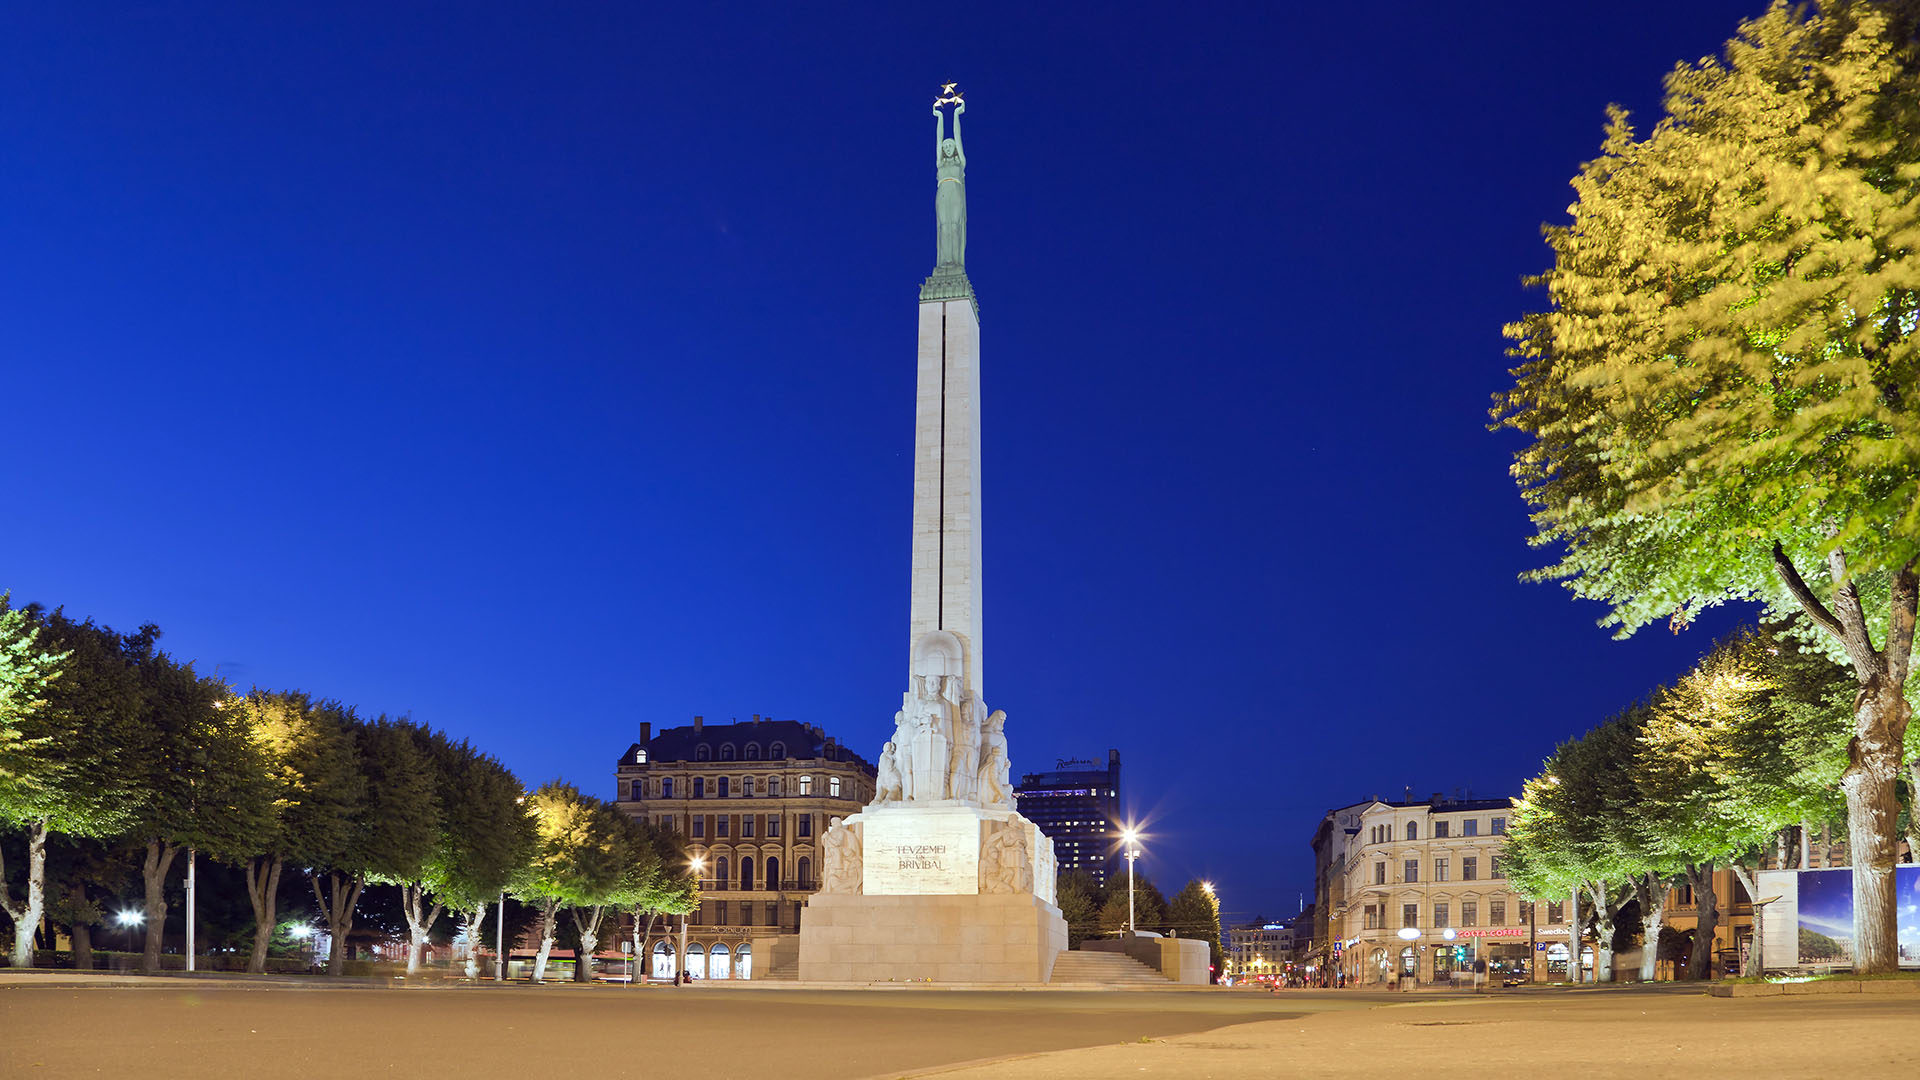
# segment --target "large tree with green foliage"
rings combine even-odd
[[[1683,622],[1708,605],[1756,599],[1778,612],[1803,611],[1835,655],[1850,664],[1858,689],[1844,790],[1854,859],[1856,968],[1877,973],[1897,966],[1892,875],[1920,575],[1920,337],[1920,67],[1912,46],[1916,5],[1907,0],[1837,0],[1815,12],[1780,4],[1741,27],[1722,59],[1681,66],[1667,79],[1666,116],[1642,139],[1615,109],[1600,156],[1580,172],[1571,224],[1547,230],[1555,265],[1540,277],[1551,306],[1508,329],[1523,365],[1495,408],[1496,421],[1531,437],[1512,470],[1533,508],[1539,543],[1560,548],[1560,561],[1538,573],[1611,606],[1609,621],[1624,635],[1658,619]]]
[[[533,822],[522,801],[522,788],[516,777],[498,761],[462,741],[422,728],[417,731],[422,750],[433,764],[439,809],[439,833],[425,867],[420,889],[409,892],[404,899],[416,954],[441,906],[462,918],[471,947],[467,952],[465,975],[476,978],[487,905],[503,893],[516,871],[531,860],[535,838]],[[431,909],[424,904],[427,894],[434,900]]]
[[[367,882],[417,882],[438,834],[439,813],[433,780],[424,754],[415,741],[411,724],[382,717],[372,721],[359,721],[349,713],[344,719],[353,738],[358,770],[364,778],[364,796],[350,820],[344,847],[329,860],[324,873],[309,873],[309,879],[333,938],[328,974],[343,974],[356,906]]]
[[[541,786],[526,798],[535,823],[536,839],[533,859],[516,876],[509,890],[518,898],[536,907],[540,913],[541,939],[533,970],[534,981],[542,980],[558,930],[558,914],[563,908],[604,906],[617,891],[626,868],[623,831],[608,814],[614,812],[599,800],[583,794],[573,785],[557,779]]]
[[[1169,902],[1166,918],[1167,928],[1173,935],[1204,940],[1208,943],[1210,973],[1218,974],[1223,954],[1220,938],[1220,916],[1217,898],[1210,888],[1198,879],[1191,879]]]
[[[16,905],[5,886],[0,883],[0,904],[14,921],[13,965],[32,965],[32,937],[45,909],[45,851],[49,834],[99,838],[113,835],[127,823],[143,795],[120,764],[141,745],[141,723],[146,694],[138,665],[152,654],[158,628],[147,626],[128,636],[89,621],[75,622],[57,610],[43,615],[30,608],[23,612],[38,630],[29,648],[64,657],[58,678],[40,683],[38,703],[15,716],[19,737],[14,743],[19,779],[5,783],[0,822],[26,830],[27,881],[25,901]],[[15,621],[12,640],[17,644],[25,633]]]
[[[1056,903],[1067,925],[1069,948],[1077,949],[1084,940],[1098,936],[1100,929],[1100,913],[1106,898],[1104,889],[1084,869],[1058,875],[1056,891]]]
[[[263,770],[265,754],[241,710],[227,708],[230,698],[226,686],[157,651],[138,664],[146,691],[136,752],[117,764],[142,795],[124,837],[142,850],[141,872],[145,888],[145,937],[141,970],[157,974],[167,911],[164,888],[179,851],[189,848],[231,863],[251,854],[253,842],[273,815],[273,790]]]
[[[44,905],[46,814],[60,799],[62,765],[54,741],[60,733],[49,724],[49,687],[59,677],[68,654],[51,650],[41,644],[41,629],[28,613],[11,607],[9,594],[0,593],[0,826],[29,828],[27,890],[21,902],[15,903],[5,879],[4,845],[0,845],[0,907],[13,923],[15,937],[12,959],[14,966],[31,966],[33,929],[39,923]]]

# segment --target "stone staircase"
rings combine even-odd
[[[1049,985],[1057,987],[1073,985],[1108,988],[1165,988],[1171,985],[1169,980],[1149,966],[1119,953],[1083,951],[1062,951],[1056,960]]]

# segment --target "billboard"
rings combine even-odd
[[[1757,874],[1758,900],[1776,898],[1765,906],[1764,945],[1767,968],[1813,968],[1851,965],[1853,958],[1853,887],[1851,867],[1826,869],[1762,871]],[[1920,968],[1920,864],[1897,864],[1894,877],[1899,961],[1901,967]]]

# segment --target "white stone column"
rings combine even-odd
[[[980,433],[979,328],[971,298],[925,301],[919,305],[919,328],[909,649],[922,634],[938,628],[959,635],[967,649],[967,673],[972,691],[984,698],[980,521]]]

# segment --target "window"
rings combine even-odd
[[[699,761],[706,761],[710,759],[710,749],[707,744],[702,743],[697,746],[695,750],[694,760]]]
[[[705,815],[693,815],[691,819],[691,837],[700,838],[705,836]]]
[[[1403,880],[1408,883],[1417,883],[1419,880],[1418,859],[1407,859],[1404,865],[1404,873]]]
[[[804,797],[811,795],[812,787],[812,775],[802,775],[799,780],[799,795]]]
[[[797,819],[797,837],[811,837],[812,833],[811,825],[812,819],[812,814],[800,814]]]
[[[664,798],[673,798],[674,784],[673,778],[668,777],[661,780],[661,796]]]
[[[770,890],[776,890],[782,887],[779,875],[780,867],[779,858],[770,855],[765,861],[765,887]],[[769,903],[767,924],[772,925],[775,921],[773,905]]]
[[[778,797],[780,794],[780,779],[777,777],[768,777],[766,783],[766,794],[771,797]]]
[[[754,923],[754,905],[750,902],[741,902],[740,907],[740,925],[751,927]],[[745,875],[745,870],[743,864],[743,888],[749,888]]]
[[[1386,884],[1386,863],[1382,861],[1374,863],[1374,884],[1378,885],[1382,885]]]
[[[658,826],[661,830],[670,832],[677,831],[673,817],[669,815],[661,815],[658,820]]]
[[[1564,918],[1564,906],[1562,902],[1548,902],[1547,922],[1551,924],[1557,924],[1562,922]]]
[[[1494,835],[1503,835],[1506,831],[1506,819],[1503,817],[1493,817],[1491,820],[1491,833]]]
[[[1450,834],[1450,822],[1443,820],[1435,823],[1434,828],[1434,838],[1439,839],[1449,838]]]
[[[769,838],[778,838],[781,834],[781,818],[777,815],[769,814],[766,819],[766,828],[765,835]]]
[[[1505,900],[1491,900],[1489,904],[1489,925],[1498,926],[1505,925]]]
[[[645,764],[647,761],[647,750],[643,747],[635,749],[634,758],[634,764]]]
[[[1478,861],[1477,857],[1462,857],[1462,881],[1472,881],[1477,880],[1477,873]]]
[[[727,890],[729,886],[729,860],[723,856],[715,860],[715,890]],[[724,906],[716,918],[717,924],[725,925]],[[724,824],[726,818],[722,817],[720,821]]]
[[[727,797],[729,793],[729,787],[730,777],[722,776],[716,779],[716,797],[723,798]]]
[[[783,743],[779,742],[775,742],[770,745],[769,752],[769,758],[775,760],[780,760],[786,758],[786,751]]]
[[[1478,819],[1467,819],[1462,822],[1462,835],[1468,837],[1473,837],[1478,835]]]
[[[806,857],[800,857],[796,865],[796,885],[798,889],[807,890],[812,888],[811,877],[811,866],[810,859]]]
[[[705,797],[705,777],[695,777],[693,780],[693,786],[692,797],[696,799]]]
[[[740,861],[740,890],[751,891],[754,887],[754,860],[750,857],[742,857]],[[750,917],[750,906],[742,904],[743,914]]]
[[[721,814],[716,818],[717,828],[716,837],[726,837],[730,835],[730,827],[732,819],[732,815]]]
[[[722,744],[720,749],[719,760],[726,761],[731,761],[735,759],[735,750],[731,743]]]
[[[760,760],[760,746],[756,743],[748,743],[744,749],[743,760],[756,761]]]
[[[837,776],[829,777],[829,797],[834,798],[839,798],[841,794],[841,778]]]
[[[1403,905],[1403,911],[1402,924],[1403,928],[1418,928],[1418,903],[1408,903]]]
[[[778,919],[778,907],[777,902],[769,901],[765,907],[765,921],[767,926],[776,926]]]
[[[1501,864],[1501,856],[1490,856],[1490,877],[1494,879],[1504,879],[1505,876]]]
[[[755,834],[755,827],[757,815],[743,815],[741,819],[741,831],[740,835],[744,838],[752,838]]]
[[[1408,821],[1405,827],[1405,840],[1412,841],[1418,839],[1418,822]]]
[[[1461,926],[1466,927],[1477,926],[1477,901],[1461,901]]]
[[[644,780],[633,780],[630,785],[630,799],[636,801],[644,799],[646,783]]]
[[[1373,905],[1366,905],[1363,910],[1363,928],[1368,930],[1377,929],[1377,908]]]
[[[1434,928],[1445,928],[1450,926],[1449,917],[1449,905],[1444,902],[1436,902],[1433,906]]]
[[[1450,880],[1450,860],[1446,859],[1437,859],[1434,863],[1435,876],[1434,880],[1438,882],[1445,882]]]
[[[742,797],[749,797],[753,795],[754,791],[754,778],[750,776],[741,776],[739,794]]]

